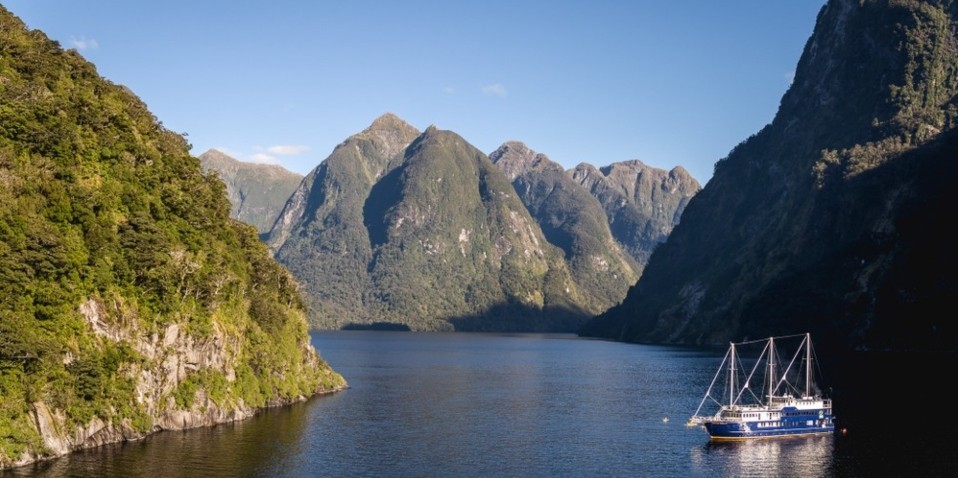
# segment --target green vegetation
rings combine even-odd
[[[376,207],[374,198],[367,205],[367,198],[378,179],[389,174],[395,166],[405,146],[419,135],[419,131],[392,115],[386,115],[375,122],[366,130],[349,138],[303,180],[306,194],[286,206],[298,214],[291,223],[277,224],[269,234],[267,244],[276,251],[275,256],[303,285],[312,323],[321,328],[339,328],[329,323],[344,325],[351,322],[371,322],[363,302],[363,295],[369,284],[368,267],[372,257],[370,235],[364,222],[364,207]]]
[[[954,181],[958,84],[958,4],[949,2],[895,1],[827,2],[796,69],[796,75],[773,122],[732,150],[716,167],[710,183],[694,197],[682,215],[682,223],[653,254],[641,278],[622,304],[589,323],[581,334],[645,342],[724,343],[731,339],[806,331],[814,332],[823,346],[896,350],[957,349],[958,335],[952,322],[939,311],[955,309],[958,262],[945,230],[947,212],[955,206]]]
[[[224,184],[213,175],[203,173],[182,135],[166,130],[130,90],[104,80],[77,52],[63,48],[0,7],[0,467],[29,450],[44,452],[31,415],[37,401],[64,415],[66,427],[84,425],[95,418],[141,431],[153,429],[155,418],[170,409],[190,409],[197,391],[203,391],[224,408],[255,407],[341,387],[344,381],[318,358],[308,342],[303,305],[292,277],[271,259],[252,227],[230,219]],[[163,356],[182,353],[191,347],[208,362],[185,371],[186,378],[164,375]]]
[[[603,312],[623,299],[629,287],[635,283],[641,268],[613,239],[602,205],[564,171],[560,165],[531,150],[522,143],[508,142],[489,156],[511,179],[515,190],[549,242],[562,250],[573,279],[582,293],[582,307],[593,315]]]
[[[288,210],[298,214],[290,224],[277,224],[267,240],[278,258],[304,285],[314,327],[323,328],[353,327],[380,323],[403,324],[414,330],[500,330],[573,331],[588,315],[582,293],[571,277],[561,251],[549,244],[502,172],[483,154],[454,133],[431,128],[422,134],[395,116],[385,114],[364,131],[344,141],[304,182],[304,195],[287,204]]]

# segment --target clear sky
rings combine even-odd
[[[108,79],[132,89],[168,129],[187,134],[194,156],[215,147],[240,160],[278,163],[303,175],[320,163],[339,142],[363,129],[384,112],[393,112],[421,130],[431,125],[454,131],[487,154],[507,140],[519,140],[569,169],[582,161],[598,166],[635,158],[663,170],[682,165],[704,185],[711,176],[714,163],[773,119],[824,0],[648,0],[532,1],[510,0],[375,1],[77,0],[0,0],[1,5],[67,48],[75,48]]]

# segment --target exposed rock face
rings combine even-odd
[[[717,162],[713,179],[690,202],[674,232],[653,255],[643,275],[623,303],[590,323],[581,333],[632,341],[675,343],[722,343],[732,339],[810,331],[822,347],[892,350],[958,349],[958,333],[952,321],[936,311],[956,308],[958,261],[953,247],[945,244],[942,218],[931,211],[948,211],[957,204],[954,190],[941,178],[954,178],[956,142],[954,128],[958,114],[957,4],[946,2],[832,0],[824,6],[797,67],[795,79],[772,123],[731,151],[727,158]]]
[[[302,175],[291,172],[279,165],[248,163],[239,161],[215,149],[211,149],[201,154],[199,158],[205,171],[215,171],[225,184],[228,197],[232,206],[230,216],[254,226],[261,233],[269,232],[277,216],[293,192],[299,185],[302,179]]]
[[[217,323],[209,336],[197,337],[189,333],[179,324],[172,324],[159,331],[150,332],[143,330],[137,320],[116,320],[119,310],[110,311],[99,299],[91,299],[80,305],[79,311],[95,335],[114,344],[132,346],[142,359],[139,363],[131,364],[122,371],[135,380],[136,401],[152,419],[152,426],[146,429],[139,428],[128,420],[117,421],[95,417],[84,425],[74,427],[63,410],[50,408],[44,401],[33,402],[30,407],[36,430],[42,440],[45,449],[29,451],[5,465],[19,466],[41,459],[53,458],[77,450],[127,440],[139,439],[157,431],[189,429],[242,420],[254,415],[260,408],[248,405],[240,398],[233,400],[214,400],[206,389],[198,388],[189,399],[192,403],[186,408],[176,402],[177,389],[198,373],[217,373],[228,382],[235,381],[243,347],[241,339],[226,332]],[[345,381],[331,387],[323,386],[303,395],[271,398],[265,405],[269,407],[285,405],[304,400],[316,393],[330,393],[345,387]],[[321,366],[315,351],[305,342],[301,342],[300,351],[307,360],[306,367],[317,369]],[[338,380],[327,372],[334,383]]]
[[[316,326],[328,329],[385,322],[403,325],[415,330],[574,330],[587,315],[582,309],[580,293],[559,251],[547,241],[502,172],[487,157],[456,134],[431,127],[421,134],[394,116],[386,114],[365,131],[346,140],[311,174],[290,200],[267,240],[276,255],[305,286]]]
[[[520,141],[508,141],[489,155],[490,159],[504,172],[510,181],[515,181],[521,177],[536,173],[544,174],[549,173],[564,173],[564,169],[559,164],[552,161],[544,154],[536,152]]]
[[[678,223],[690,199],[702,189],[700,185],[683,167],[676,167],[669,171],[650,167],[637,160],[616,162],[600,169],[583,162],[568,172],[572,179],[591,193],[603,207],[613,236],[642,268],[647,263],[653,250],[666,239]]]
[[[575,283],[580,286],[587,309],[599,313],[619,303],[641,272],[639,264],[621,249],[612,236],[602,206],[589,192],[574,181],[559,164],[552,161],[545,155],[534,151],[521,142],[512,141],[504,144],[490,154],[490,158],[507,176],[521,199],[542,230],[546,240],[562,249]]]

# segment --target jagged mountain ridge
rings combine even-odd
[[[575,182],[588,190],[600,203],[605,211],[613,236],[641,267],[647,264],[653,250],[668,237],[678,223],[690,199],[701,190],[701,186],[683,167],[678,166],[668,171],[650,167],[637,160],[628,160],[598,168],[584,162],[567,172]]]
[[[299,190],[294,193],[266,241],[279,259],[302,281],[313,310],[314,325],[326,329],[382,323],[403,324],[414,330],[573,330],[589,315],[578,306],[578,287],[572,282],[560,251],[547,242],[501,171],[481,152],[454,133],[431,127],[421,133],[394,115],[386,113],[364,131],[347,139],[304,180]],[[505,315],[509,320],[493,319]]]
[[[504,142],[489,158],[504,172],[532,216],[538,223],[548,241],[562,249],[574,280],[581,288],[590,309],[603,311],[620,302],[631,285],[641,273],[641,265],[628,255],[612,237],[604,210],[596,198],[573,180],[559,164],[552,161],[545,155],[534,151],[519,141]]]
[[[653,255],[643,275],[621,305],[596,318],[580,332],[584,335],[656,343],[718,343],[740,338],[809,330],[822,337],[816,341],[830,348],[901,350],[955,349],[958,339],[951,322],[933,311],[955,308],[955,255],[935,234],[943,234],[941,220],[922,206],[934,205],[946,211],[955,206],[954,195],[941,181],[954,172],[956,101],[957,6],[950,2],[832,0],[823,7],[796,70],[795,81],[784,96],[774,121],[717,162],[712,180],[689,204],[670,238]]]
[[[232,217],[252,225],[261,233],[269,232],[276,218],[290,196],[302,180],[302,175],[287,170],[280,165],[242,162],[216,149],[211,149],[198,156],[205,171],[215,171],[226,185],[227,196],[232,206],[231,213]]]
[[[403,326],[416,330],[452,330],[572,331],[587,318],[620,302],[642,268],[612,237],[603,207],[561,167],[517,142],[508,143],[493,154],[497,164],[458,135],[431,127],[422,133],[389,112],[374,121],[370,127],[344,141],[302,181],[264,240],[304,287],[315,328]],[[641,165],[629,189],[636,198],[655,194],[639,190],[644,178],[669,178],[669,173]],[[659,185],[667,194],[698,190],[698,184],[687,175]],[[517,243],[524,260],[513,258]],[[672,204],[659,206],[672,211]]]

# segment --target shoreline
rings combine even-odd
[[[117,443],[138,441],[159,433],[170,431],[180,431],[215,426],[243,421],[269,410],[285,407],[341,392],[349,388],[348,383],[340,387],[327,390],[321,390],[309,396],[301,396],[294,399],[269,402],[264,406],[255,408],[237,408],[230,410],[219,410],[217,406],[208,407],[206,412],[175,410],[154,418],[154,427],[146,432],[137,432],[124,423],[117,424],[104,422],[97,417],[85,426],[74,429],[72,439],[57,431],[58,427],[50,421],[53,415],[43,403],[34,404],[32,412],[34,423],[44,442],[44,449],[53,452],[48,454],[35,451],[24,452],[17,461],[5,462],[0,461],[0,472],[21,468],[66,456],[74,452]]]

